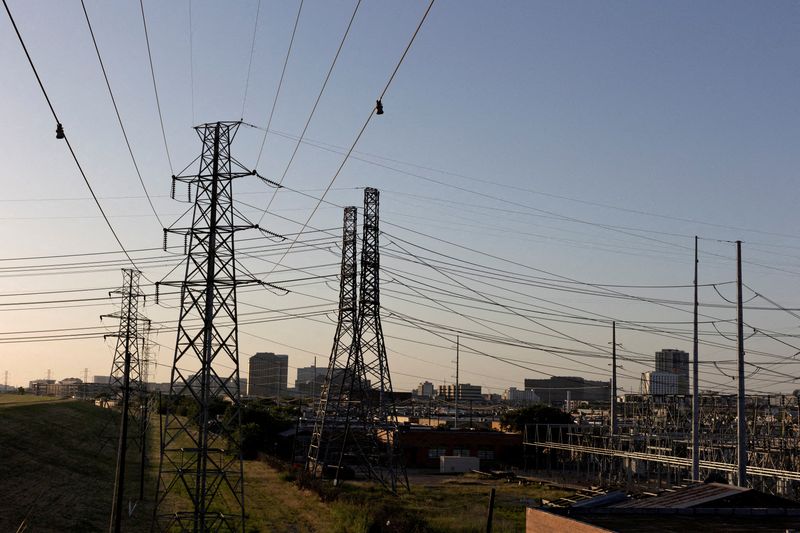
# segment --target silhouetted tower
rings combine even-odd
[[[165,229],[165,248],[167,232],[183,235],[187,253],[184,281],[160,283],[181,288],[181,302],[176,345],[171,375],[170,397],[165,414],[154,523],[157,529],[172,531],[244,531],[245,521],[243,470],[239,429],[241,424],[236,288],[241,285],[260,282],[239,271],[234,252],[234,237],[237,231],[257,227],[245,219],[234,206],[232,186],[234,179],[253,174],[231,156],[230,148],[241,122],[217,122],[200,125],[195,128],[203,144],[199,170],[195,175],[173,176],[174,182],[187,183],[190,201],[194,193],[192,227]],[[193,403],[189,416],[177,416],[173,404],[179,400]],[[169,493],[179,497],[168,498]]]
[[[339,453],[343,447],[347,431],[346,411],[353,371],[348,371],[348,358],[353,346],[357,317],[357,207],[345,207],[344,212],[338,320],[326,375],[316,412],[315,424],[305,466],[306,474],[313,478],[322,474],[322,470],[333,461],[339,461]]]
[[[150,322],[138,312],[138,300],[145,297],[139,288],[140,271],[132,269],[123,269],[123,286],[109,294],[121,296],[121,306],[117,313],[101,316],[120,319],[118,333],[106,335],[106,337],[117,337],[116,349],[110,377],[110,388],[111,400],[121,407],[114,489],[110,522],[110,531],[119,532],[124,511],[124,494],[129,422],[141,421],[142,414],[140,410],[143,387],[141,376],[140,348],[141,342],[140,325]],[[144,449],[143,435],[138,435],[139,448]]]
[[[349,424],[360,460],[355,463],[366,475],[378,481],[392,492],[396,492],[399,483],[408,488],[406,472],[400,456],[397,421],[392,387],[380,317],[379,273],[380,269],[379,238],[379,190],[366,187],[364,194],[363,234],[359,291],[359,300],[355,340],[349,359],[348,367],[356,370],[351,385],[351,401],[347,403]]]

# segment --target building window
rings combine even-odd
[[[428,458],[436,459],[438,457],[446,455],[446,449],[444,448],[429,448],[428,453]]]
[[[453,455],[456,456],[467,457],[471,455],[469,449],[461,449],[455,448],[453,451]]]
[[[494,451],[492,450],[480,450],[479,449],[478,454],[479,459],[492,460],[494,460]]]

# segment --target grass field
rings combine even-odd
[[[48,401],[32,396],[18,396],[19,402],[4,401],[0,406],[0,517],[0,531],[16,531],[21,522],[26,521],[30,532],[69,531],[91,532],[108,530],[115,465],[116,442],[113,436],[115,429],[112,412],[87,403],[75,401]],[[132,530],[147,530],[139,515],[131,523]],[[132,476],[127,488],[131,495],[139,489]],[[132,460],[127,467],[133,471],[138,463]]]
[[[111,506],[116,448],[111,411],[80,401],[49,401],[29,396],[16,396],[13,402],[0,394],[0,488],[0,531],[14,531],[26,519],[29,532],[90,532],[107,530]],[[333,501],[323,502],[315,492],[299,489],[288,474],[279,472],[261,461],[246,461],[245,466],[245,492],[248,532],[309,532],[358,533],[372,531],[415,532],[475,532],[484,531],[490,488],[497,490],[494,515],[494,532],[524,531],[524,505],[541,497],[553,499],[569,493],[533,485],[525,486],[499,481],[485,481],[472,476],[412,476],[412,490],[395,497],[364,482],[348,482]],[[123,531],[149,531],[157,459],[148,464],[145,499],[124,522]],[[125,494],[134,499],[138,492],[138,468],[136,447],[132,445],[128,463],[129,481]],[[149,440],[149,450],[156,459],[157,436],[154,432]]]

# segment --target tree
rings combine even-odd
[[[520,409],[511,410],[507,411],[501,415],[501,425],[504,429],[512,431],[524,431],[525,425],[542,424],[571,424],[574,422],[572,416],[568,413],[563,412],[559,409],[542,404],[538,404],[533,406]]]
[[[22,387],[18,387],[17,389],[17,393],[20,395],[24,395],[25,393],[25,389]]]

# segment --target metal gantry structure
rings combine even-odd
[[[234,238],[237,231],[258,227],[245,219],[234,206],[232,185],[235,179],[253,174],[231,155],[231,146],[241,122],[214,122],[195,127],[203,145],[198,173],[190,175],[173,176],[173,183],[185,183],[194,208],[191,227],[165,229],[165,248],[168,233],[183,236],[187,254],[184,280],[159,284],[180,287],[181,299],[176,345],[171,373],[170,395],[166,402],[153,526],[162,531],[245,531],[244,483],[240,436],[241,416],[236,287],[246,284],[262,283],[239,271],[234,251]]]
[[[692,398],[687,396],[650,397],[628,394],[620,406],[619,434],[611,435],[608,427],[582,424],[528,426],[525,438],[526,448],[539,450],[530,458],[535,462],[528,466],[549,470],[566,477],[588,478],[612,486],[668,486],[693,479],[692,434]],[[796,498],[800,497],[800,409],[797,396],[777,395],[748,395],[744,401],[747,411],[747,485],[768,492]],[[700,481],[715,473],[733,484],[738,481],[739,472],[738,451],[738,395],[701,394],[698,399],[699,454],[697,458]]]
[[[357,309],[355,285],[356,270],[355,249],[356,234],[355,209],[351,207],[345,214],[339,318],[332,352],[306,463],[306,473],[315,478],[328,467],[334,467],[337,480],[343,467],[348,467],[377,482],[393,493],[400,487],[408,488],[408,481],[401,455],[396,410],[380,316],[379,190],[366,187],[364,194],[363,231]],[[347,358],[343,369],[341,363],[346,349]],[[348,334],[352,329],[351,342],[347,347]]]
[[[138,427],[136,438],[143,460],[146,448],[146,415],[147,393],[143,376],[142,357],[150,321],[139,312],[139,300],[146,296],[139,289],[140,271],[133,269],[123,269],[123,286],[109,293],[113,296],[118,295],[122,298],[119,311],[102,317],[115,318],[119,320],[119,328],[117,333],[105,336],[117,338],[115,354],[110,375],[109,391],[111,404],[120,407],[117,454],[111,517],[109,531],[120,532],[124,506],[124,494],[129,432],[129,424],[133,421]],[[140,486],[139,499],[143,499],[144,462],[140,471]]]

